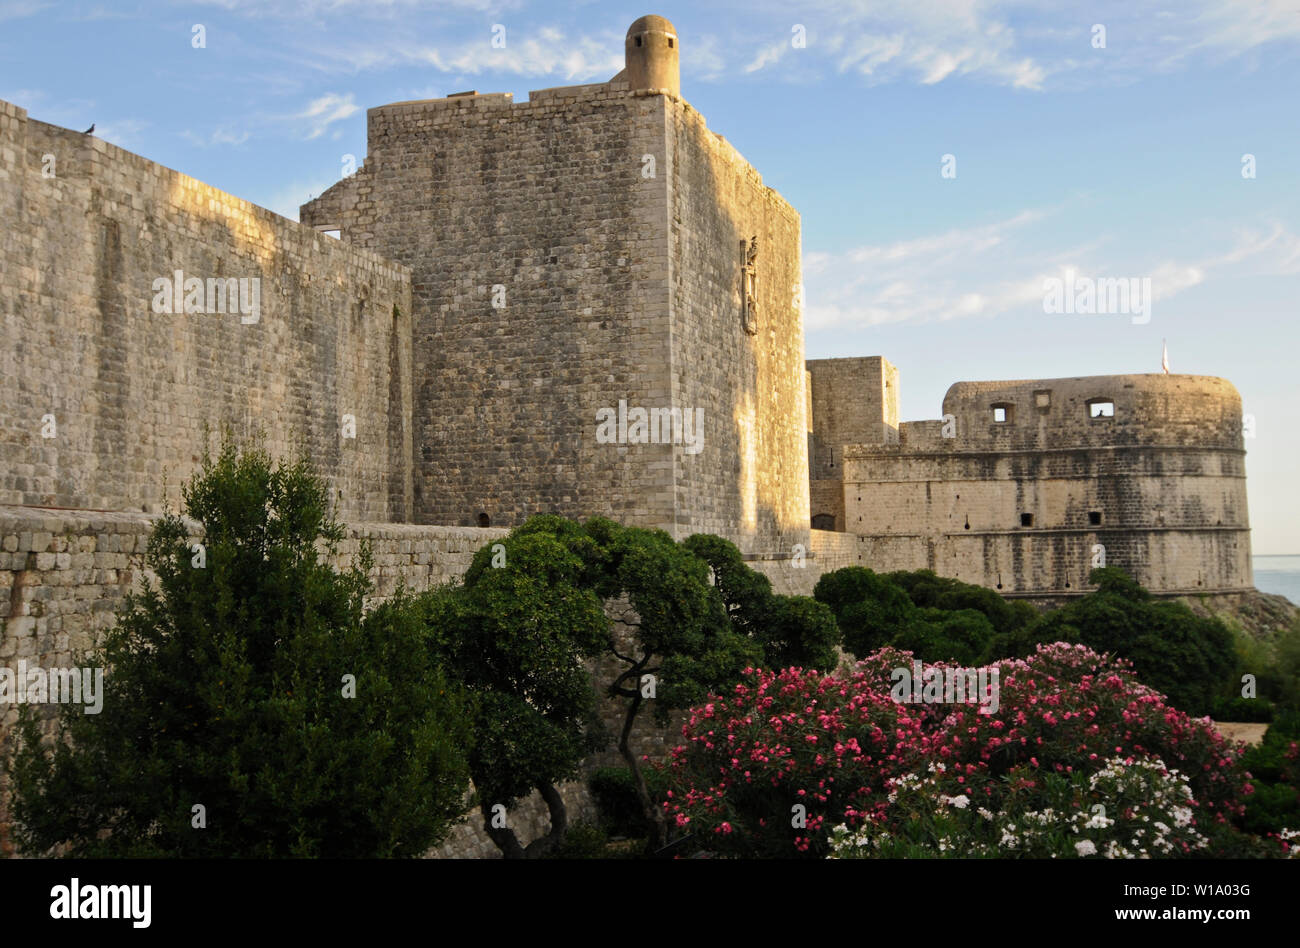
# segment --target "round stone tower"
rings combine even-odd
[[[665,90],[675,96],[680,96],[679,52],[676,30],[667,18],[652,15],[639,18],[628,29],[625,42],[625,71],[630,90]]]

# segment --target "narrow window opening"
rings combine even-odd
[[[1100,418],[1109,418],[1114,417],[1114,405],[1113,401],[1102,399],[1090,400],[1088,403],[1089,417],[1093,419]]]
[[[491,523],[489,515],[485,512],[481,512],[478,516],[478,525],[483,528],[490,527]]]
[[[991,406],[994,423],[1008,423],[1012,422],[1014,414],[1014,406],[1009,403],[997,403]]]
[[[1090,511],[1088,515],[1090,525],[1096,526],[1101,524],[1102,520],[1102,515],[1100,511]]]
[[[1002,423],[1006,421],[1006,408],[998,407],[993,408],[994,422]]]
[[[638,35],[635,40],[635,44],[638,48],[642,46],[642,38]]]
[[[673,38],[668,38],[668,44],[669,48],[674,48],[674,42]]]
[[[1031,513],[1022,513],[1020,516],[1020,525],[1023,527],[1033,527],[1034,515]]]

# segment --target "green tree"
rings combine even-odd
[[[1230,630],[1218,619],[1197,616],[1183,603],[1155,599],[1134,580],[1116,566],[1092,570],[1090,580],[1098,589],[1044,616],[1022,631],[1009,655],[1027,655],[1037,643],[1061,641],[1084,644],[1097,651],[1115,654],[1132,662],[1140,681],[1166,695],[1172,705],[1191,714],[1209,714],[1217,697],[1231,695],[1234,681],[1239,683],[1238,660]]]
[[[765,668],[779,669],[793,666],[829,670],[839,661],[836,651],[840,638],[834,615],[827,606],[808,597],[773,594],[768,577],[746,566],[736,545],[715,535],[697,534],[682,542],[685,548],[708,564],[713,573],[713,584],[724,603],[733,631],[753,638],[763,646]]]
[[[574,523],[558,517],[538,517],[478,551],[461,587],[449,587],[426,594],[420,601],[440,660],[477,700],[473,728],[476,738],[469,762],[486,831],[507,859],[554,855],[563,844],[568,828],[568,812],[555,784],[575,778],[582,758],[604,745],[591,678],[581,662],[606,650],[610,626],[597,591],[603,554],[595,540]],[[502,816],[536,788],[548,808],[550,831],[525,846]]]
[[[185,508],[200,526],[201,553],[179,516],[162,517],[150,537],[145,563],[158,577],[141,595],[130,597],[101,649],[85,663],[106,668],[103,713],[87,716],[79,706],[61,705],[52,746],[42,742],[37,716],[25,713],[12,767],[17,838],[25,853],[94,856],[327,857],[418,856],[442,839],[460,814],[468,784],[469,705],[430,660],[423,627],[404,594],[366,613],[368,555],[341,574],[320,560],[317,545],[332,554],[343,533],[327,512],[327,490],[302,461],[276,467],[260,449],[241,453],[227,440],[215,462],[205,452],[202,469],[183,489]]]
[[[979,665],[994,635],[994,628],[984,613],[975,609],[947,610],[927,607],[918,611],[917,616],[894,636],[890,643],[894,647],[912,652],[916,657],[928,662],[941,662],[963,666]]]
[[[649,831],[648,847],[664,847],[668,841],[668,828],[662,809],[654,803],[630,739],[639,713],[650,696],[646,684],[653,688],[655,720],[665,725],[672,710],[688,707],[715,689],[739,680],[745,668],[764,663],[762,644],[732,628],[722,596],[709,582],[710,565],[659,529],[623,528],[609,536],[609,573],[604,589],[616,609],[622,607],[620,621],[629,632],[624,641],[611,640],[610,651],[623,668],[607,688],[608,695],[625,702],[618,748],[630,771]]]
[[[929,569],[913,571],[898,571],[886,574],[886,579],[906,591],[913,604],[921,608],[935,608],[948,611],[971,609],[983,614],[997,633],[1006,633],[1029,624],[1039,616],[1038,610],[1027,602],[1007,599],[994,590],[948,577],[941,577]]]
[[[863,567],[847,567],[822,575],[814,589],[814,599],[830,607],[842,634],[844,646],[860,659],[891,642],[919,619],[918,611],[905,590],[894,584],[886,577]]]
[[[594,711],[595,695],[583,662],[603,653],[616,667],[600,690],[621,705],[618,749],[626,764],[652,847],[666,845],[669,831],[630,741],[640,713],[652,700],[657,722],[666,724],[670,714],[738,681],[747,667],[793,664],[831,668],[835,663],[838,632],[829,609],[811,600],[773,595],[768,579],[746,567],[733,543],[703,534],[680,544],[663,531],[622,527],[601,517],[579,523],[556,516],[536,516],[477,553],[461,585],[427,593],[421,600],[434,654],[477,700],[476,743],[469,762],[488,832],[509,857],[551,854],[560,850],[568,818],[554,784],[573,777],[583,757],[605,738]],[[510,807],[536,787],[550,808],[551,831],[525,848],[508,828],[493,824],[494,806]]]

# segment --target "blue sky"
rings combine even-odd
[[[672,19],[680,35],[683,95],[802,213],[808,357],[883,354],[900,368],[903,420],[938,417],[943,394],[951,382],[1159,371],[1162,340],[1167,340],[1172,371],[1227,377],[1239,388],[1258,435],[1246,442],[1255,553],[1300,553],[1300,444],[1296,355],[1300,350],[1300,0],[1181,0],[1177,2],[876,2],[544,3],[219,0],[191,3],[52,3],[0,0],[0,97],[26,108],[34,118],[79,129],[95,123],[98,136],[286,215],[339,178],[346,155],[365,156],[365,110],[375,105],[472,89],[526,96],[530,89],[607,79],[622,67],[622,35],[636,16],[654,12]],[[1070,267],[1082,276],[1150,278],[1153,298],[1149,323],[1121,315],[1048,315],[1043,307],[1043,282]],[[505,27],[505,49],[490,45],[495,24]],[[940,175],[944,155],[954,156],[956,177]],[[1256,177],[1241,175],[1245,154],[1254,155]],[[205,47],[193,47],[194,25],[204,26]],[[1105,48],[1095,46],[1095,24],[1105,27]]]

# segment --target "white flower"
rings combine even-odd
[[[1096,854],[1096,848],[1092,841],[1088,840],[1082,840],[1074,844],[1078,855],[1082,857]]]
[[[963,794],[950,798],[948,802],[953,806],[962,809],[966,809],[969,803],[969,798]]]

